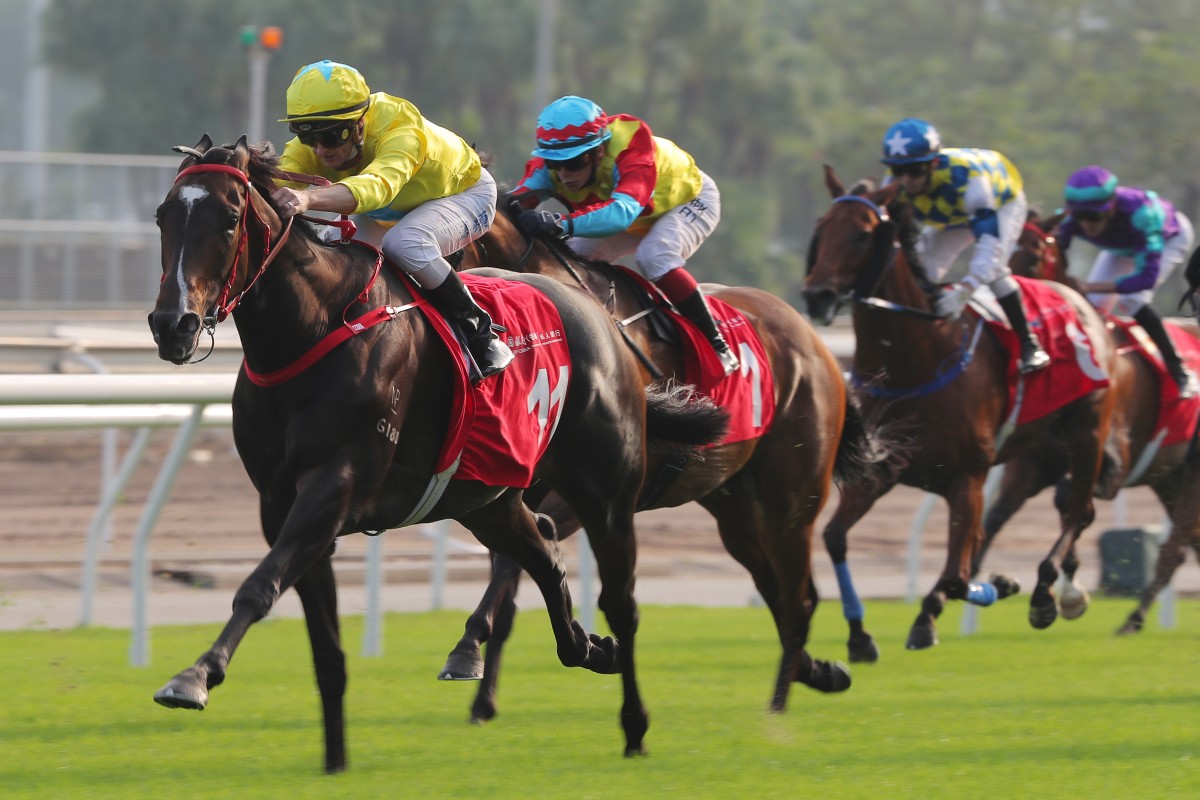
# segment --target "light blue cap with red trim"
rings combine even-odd
[[[548,160],[568,160],[601,145],[612,137],[608,127],[608,117],[599,105],[585,98],[569,95],[560,98],[547,105],[538,117],[536,133],[537,147],[532,151],[532,155]]]

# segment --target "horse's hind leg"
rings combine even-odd
[[[757,589],[773,615],[782,649],[775,688],[769,705],[772,712],[785,710],[791,683],[798,682],[824,692],[842,692],[850,686],[850,674],[843,664],[813,659],[807,650],[811,621],[818,599],[811,572],[813,528],[827,490],[815,480],[812,485],[796,486],[797,476],[790,471],[777,470],[771,475],[741,473],[726,483],[722,490],[700,501],[715,516],[723,543],[731,555],[750,572]],[[789,482],[789,487],[772,485],[774,481]]]
[[[519,564],[503,555],[493,552],[491,556],[491,572],[489,582],[476,609],[467,619],[463,636],[450,652],[444,665],[438,673],[438,679],[459,681],[478,680],[484,677],[485,669],[481,646],[486,642],[490,642],[489,649],[495,644],[497,619],[505,616],[507,607],[512,607],[512,613],[508,614],[511,628],[511,618],[515,613],[515,596],[522,571]]]
[[[1159,551],[1156,561],[1154,577],[1150,583],[1143,591],[1138,606],[1129,616],[1117,633],[1128,634],[1140,632],[1151,607],[1160,592],[1168,586],[1176,570],[1184,563],[1188,543],[1193,547],[1200,559],[1200,486],[1196,485],[1200,477],[1200,465],[1194,466],[1184,467],[1184,475],[1169,491],[1157,490],[1160,498],[1170,513],[1171,532]]]

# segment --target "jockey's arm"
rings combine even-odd
[[[357,201],[349,188],[340,184],[298,190],[285,186],[277,188],[272,194],[274,204],[285,218],[311,211],[323,211],[344,214],[353,214],[357,208]]]

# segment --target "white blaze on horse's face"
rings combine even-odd
[[[187,211],[183,227],[186,231],[189,219],[196,205],[209,196],[208,190],[203,187],[195,185],[187,185],[180,187],[178,197],[183,203]],[[178,312],[182,314],[188,311],[187,305],[188,295],[183,273],[184,257],[184,248],[181,245],[174,271],[179,291],[179,303]]]

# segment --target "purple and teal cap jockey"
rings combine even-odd
[[[568,160],[601,145],[612,137],[608,127],[608,118],[600,106],[588,99],[576,96],[564,96],[547,105],[538,117],[536,132],[537,147],[532,151],[532,155],[547,160]]]
[[[895,165],[929,162],[937,158],[941,148],[940,136],[934,126],[923,120],[915,118],[905,118],[889,127],[882,142],[883,163],[890,166]]]
[[[1118,185],[1118,177],[1103,167],[1092,165],[1078,170],[1069,177],[1064,188],[1064,197],[1068,211],[1072,212],[1089,211],[1097,212],[1107,210],[1113,203]]]

